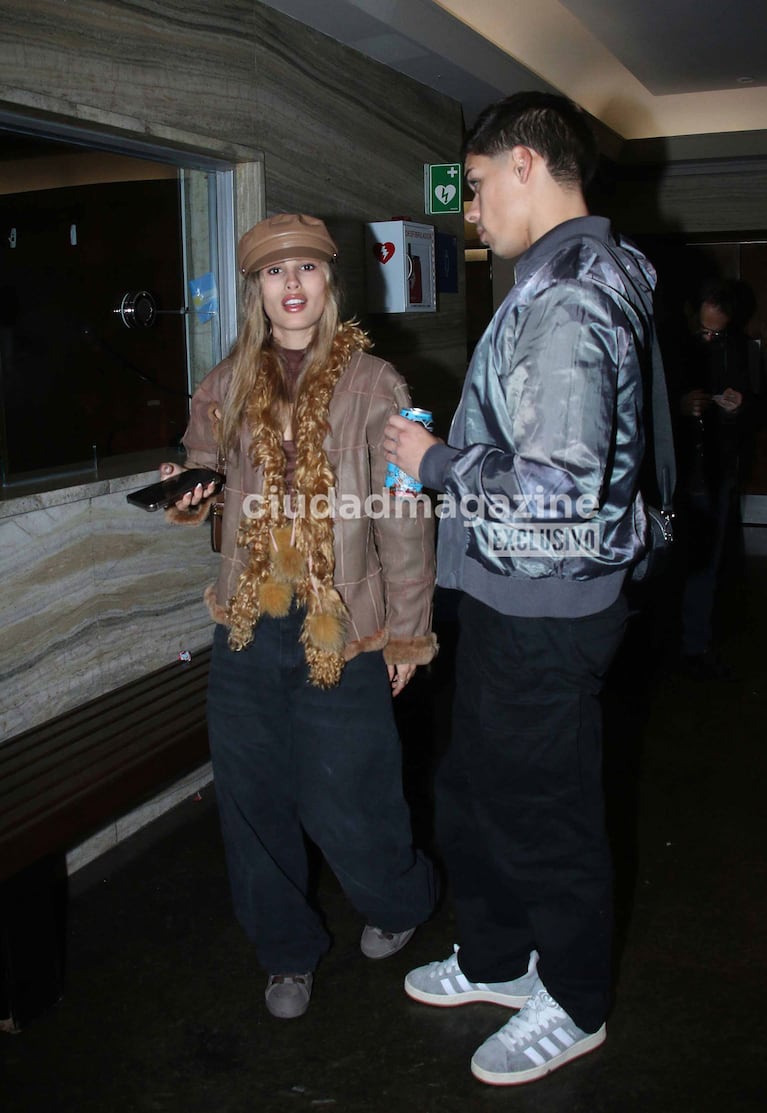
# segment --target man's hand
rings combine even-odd
[[[418,422],[411,421],[399,415],[394,415],[389,418],[385,429],[383,445],[385,454],[388,461],[398,466],[408,475],[415,479],[420,479],[420,466],[424,455],[429,448],[441,440],[430,433]]]
[[[705,410],[710,404],[711,400],[711,396],[706,392],[701,389],[696,389],[683,395],[680,401],[681,412],[683,416],[701,417]]]
[[[743,401],[743,394],[731,388],[726,388],[721,395],[715,395],[712,400],[722,409],[726,412],[731,413],[736,413],[740,408]]]

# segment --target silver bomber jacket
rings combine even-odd
[[[494,316],[473,356],[447,443],[431,447],[421,465],[420,478],[427,486],[444,493],[438,541],[438,584],[464,590],[502,613],[531,617],[579,617],[608,607],[619,594],[626,572],[642,550],[647,522],[638,484],[643,452],[643,371],[650,358],[655,269],[633,244],[614,240],[606,219],[589,216],[563,222],[542,237],[516,263],[516,282]]]
[[[383,650],[387,664],[427,664],[436,653],[436,640],[431,630],[432,602],[435,571],[433,518],[425,515],[421,499],[413,517],[407,510],[397,517],[393,498],[385,488],[386,461],[382,450],[383,430],[390,415],[411,404],[407,385],[391,364],[365,353],[356,352],[336,385],[329,409],[330,432],[323,445],[336,477],[337,512],[334,526],[335,584],[350,614],[345,655],[348,660],[363,651]],[[250,433],[243,427],[238,457],[228,461],[219,577],[206,592],[206,600],[216,622],[226,623],[226,605],[247,562],[247,551],[237,547],[236,538],[245,497],[262,493],[261,476],[250,460]],[[208,374],[193,396],[189,423],[183,441],[187,453],[186,466],[219,467],[213,413],[222,406],[232,372],[231,360],[225,360]],[[211,499],[195,514],[185,520],[196,523],[206,518]],[[368,506],[372,513],[346,516],[344,507]],[[186,518],[170,511],[169,515],[175,522]]]

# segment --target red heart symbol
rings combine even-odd
[[[383,243],[375,243],[373,246],[373,253],[378,260],[384,265],[392,258],[395,253],[395,246],[393,242],[388,241]]]

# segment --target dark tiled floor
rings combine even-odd
[[[521,1113],[699,1113],[710,1110],[753,1111],[765,1109],[764,1022],[767,898],[764,844],[767,570],[753,562],[746,572],[735,574],[725,610],[724,641],[741,679],[731,684],[701,684],[668,670],[663,630],[638,621],[612,677],[606,701],[608,794],[616,863],[620,939],[616,1002],[604,1048],[535,1084],[513,1089],[491,1089],[472,1079],[467,1066],[475,1046],[505,1020],[504,1011],[488,1004],[442,1011],[411,1003],[401,991],[402,976],[413,965],[449,955],[454,935],[448,902],[402,953],[383,963],[370,963],[357,950],[361,923],[330,876],[321,875],[320,893],[336,943],[320,970],[310,1011],[298,1022],[277,1022],[263,1010],[263,976],[231,914],[212,793],[187,803],[75,878],[70,916],[67,991],[62,1003],[15,1036],[0,1036],[0,1103],[10,1113],[273,1113],[328,1110],[344,1113],[458,1113],[512,1109]],[[433,755],[429,737],[444,735],[450,681],[449,625],[444,626],[445,653],[434,677],[420,684],[401,711],[408,773],[420,833],[429,834],[428,771]]]

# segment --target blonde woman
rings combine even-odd
[[[275,1017],[296,1018],[308,1009],[315,970],[330,941],[310,892],[305,835],[317,845],[365,923],[360,947],[368,958],[383,958],[401,949],[434,908],[433,866],[412,845],[410,821],[402,790],[400,745],[391,705],[420,665],[428,664],[437,650],[430,619],[434,572],[432,522],[421,506],[400,514],[384,485],[383,431],[389,416],[411,403],[405,383],[391,365],[368,354],[370,340],[354,323],[341,321],[335,271],[336,247],[323,222],[307,215],[279,214],[257,224],[240,240],[238,258],[244,280],[245,322],[230,357],[211,371],[194,395],[185,442],[188,466],[226,467],[220,574],[205,596],[216,623],[208,695],[209,732],[216,791],[235,911],[268,974],[266,1005]],[[175,522],[203,521],[211,506],[210,489],[198,488],[167,513]]]

